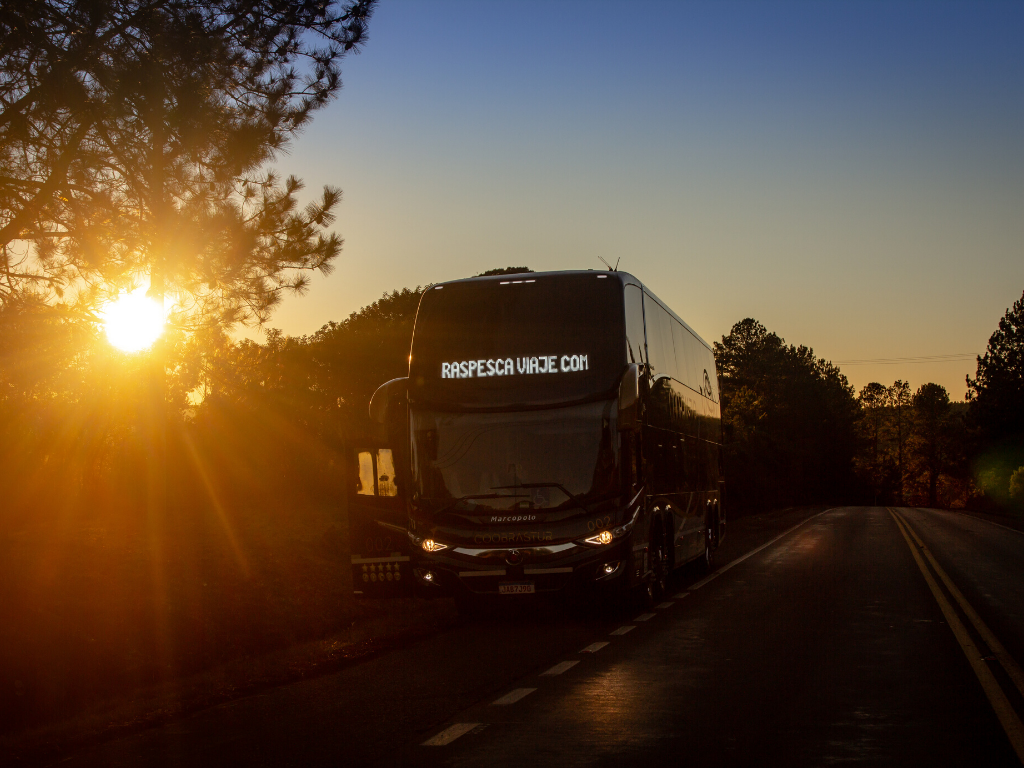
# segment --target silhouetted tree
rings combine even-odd
[[[861,409],[860,429],[861,445],[855,464],[859,476],[870,489],[876,503],[910,503],[934,506],[967,506],[971,492],[970,470],[967,455],[967,432],[964,403],[951,403],[945,388],[933,383],[923,384],[911,398],[908,383],[897,380],[891,387],[874,382],[864,386],[858,399]]]
[[[859,473],[866,481],[872,492],[874,503],[885,496],[892,472],[883,440],[887,421],[886,398],[886,387],[878,382],[872,382],[862,387],[858,400],[861,410],[860,430],[863,442],[863,449],[857,457],[856,464]]]
[[[945,427],[946,435],[945,449],[947,460],[944,477],[945,487],[939,486],[939,505],[944,506],[966,508],[972,504],[972,500],[977,494],[977,488],[973,479],[970,454],[972,440],[968,416],[969,403],[961,401],[951,403]]]
[[[930,507],[938,506],[938,488],[940,476],[948,466],[949,458],[950,427],[949,422],[951,406],[947,391],[941,385],[929,383],[921,386],[913,396],[913,435],[910,442],[910,448],[916,468],[926,479],[927,487],[927,502]]]
[[[992,499],[1004,504],[1009,501],[1009,484],[1011,476],[1024,464],[1024,294],[1004,315],[988,342],[985,354],[977,359],[976,378],[967,377],[970,420],[977,432],[973,460],[981,486]]]
[[[1024,437],[1024,294],[1003,316],[996,331],[990,336],[985,354],[977,358],[977,370],[975,378],[967,377],[968,400],[971,404],[971,412],[984,440],[994,443],[1010,437]]]
[[[720,381],[726,445],[726,476],[732,498],[742,506],[759,507],[847,498],[854,490],[852,464],[857,445],[855,426],[859,413],[852,389],[846,379],[832,363],[816,358],[811,348],[789,345],[752,318],[736,323],[729,334],[714,346]]]
[[[339,64],[344,55],[361,44],[375,0],[338,3],[321,0],[92,0],[88,2],[43,1],[7,4],[0,15],[0,159],[0,299],[30,290],[51,301],[78,301],[89,305],[147,275],[154,296],[174,295],[179,305],[179,319],[203,322],[265,321],[284,290],[303,291],[308,270],[328,271],[342,244],[337,236],[327,233],[340,192],[328,186],[319,202],[298,210],[296,198],[302,183],[291,177],[282,184],[261,169],[340,87]]]
[[[908,422],[908,410],[912,403],[912,398],[909,383],[897,379],[886,391],[884,401],[892,415],[891,425],[895,433],[896,463],[897,493],[897,503],[903,504],[905,496],[905,452],[906,442],[909,435]]]
[[[479,274],[478,276],[487,276],[506,275],[526,273],[530,273],[534,271],[526,267],[506,267],[504,268],[497,268],[488,270]]]
[[[369,400],[376,388],[388,380],[408,375],[409,356],[414,322],[422,288],[395,290],[375,302],[350,315],[346,320],[327,324],[306,340],[307,348],[316,368],[319,386],[337,398],[349,434],[366,434],[370,427],[367,410]]]

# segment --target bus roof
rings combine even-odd
[[[639,287],[657,302],[667,312],[682,325],[702,344],[709,350],[713,352],[712,347],[690,326],[669,307],[647,286],[634,276],[627,272],[615,270],[589,270],[567,270],[540,272],[525,272],[509,274],[480,276],[447,281],[435,284],[433,288],[440,288],[447,284],[473,282],[496,281],[500,283],[534,280],[540,277],[555,275],[589,275],[616,280],[624,287],[628,285],[635,285]]]

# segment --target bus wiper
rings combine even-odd
[[[562,484],[551,482],[543,482],[539,483],[525,483],[517,485],[501,486],[493,486],[490,490],[513,490],[521,488],[527,489],[532,488],[539,488],[552,487],[558,489],[563,493],[576,505],[589,514],[590,510],[584,505],[580,498],[569,491]]]
[[[483,494],[470,494],[456,498],[440,509],[429,513],[434,517],[450,510],[462,501],[472,499],[508,498],[505,494],[489,493]]]

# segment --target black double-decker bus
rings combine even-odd
[[[637,279],[623,272],[583,271],[521,274],[476,278],[435,285],[423,293],[415,322],[408,377],[386,383],[373,397],[370,416],[386,425],[395,458],[399,493],[406,508],[413,576],[424,589],[461,598],[599,589],[636,594],[643,602],[656,599],[672,569],[697,559],[708,565],[724,533],[718,385],[712,349]]]

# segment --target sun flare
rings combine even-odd
[[[122,293],[116,300],[107,305],[103,312],[103,322],[109,342],[117,348],[125,352],[137,352],[149,348],[163,332],[165,321],[165,312],[158,302],[146,296],[146,287],[141,287],[130,293]]]

